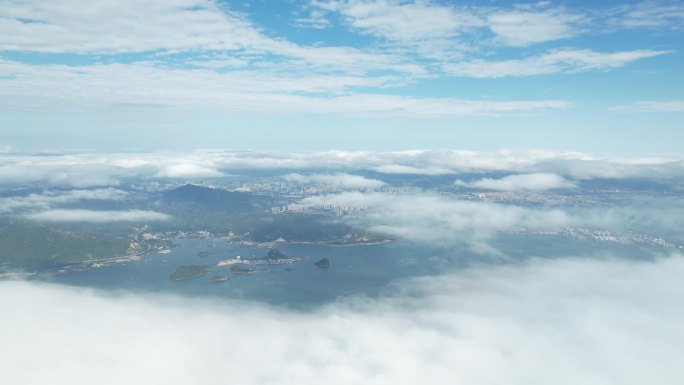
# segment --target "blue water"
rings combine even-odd
[[[272,304],[293,307],[305,307],[323,304],[344,296],[357,295],[374,296],[380,293],[394,281],[414,276],[437,275],[466,268],[472,265],[514,263],[534,257],[548,258],[617,256],[631,258],[643,258],[653,254],[653,250],[587,241],[555,236],[531,236],[507,235],[492,239],[491,243],[507,255],[484,257],[460,248],[432,247],[402,242],[384,244],[343,247],[303,244],[281,245],[278,249],[290,257],[310,256],[308,260],[286,265],[255,265],[245,266],[257,270],[266,269],[270,271],[249,275],[230,274],[229,267],[216,267],[218,261],[239,255],[244,258],[263,257],[269,249],[243,248],[224,239],[180,239],[175,241],[177,247],[167,254],[145,254],[140,261],[54,275],[40,275],[39,279],[75,286],[90,287],[111,291],[123,290],[137,292],[173,293],[190,296],[211,296],[223,298],[261,301]],[[204,265],[213,268],[207,275],[183,281],[170,281],[169,276],[182,265]],[[333,262],[331,268],[321,269],[313,264],[322,258],[327,258]],[[228,275],[230,280],[223,282],[211,282],[211,275]],[[202,251],[210,252],[209,256],[201,257],[196,254]]]
[[[308,260],[282,265],[256,265],[242,266],[257,270],[269,270],[252,275],[231,274],[228,267],[216,267],[218,261],[239,255],[244,258],[263,257],[269,249],[243,248],[224,239],[180,239],[175,241],[177,247],[167,254],[150,254],[142,256],[140,261],[54,275],[47,275],[40,278],[56,283],[102,289],[153,292],[172,292],[188,295],[214,296],[237,299],[258,300],[279,305],[294,306],[329,302],[340,296],[359,294],[374,295],[393,280],[412,276],[437,274],[453,262],[448,262],[442,249],[429,250],[416,245],[397,243],[341,247],[303,244],[281,245],[278,249],[290,257],[309,256]],[[168,278],[179,267],[184,265],[204,265],[213,268],[206,276],[180,281],[172,281]],[[313,264],[322,258],[328,258],[332,263],[331,268],[319,268]],[[223,282],[212,282],[209,278],[214,275],[228,275],[230,280]],[[201,250],[211,253],[206,258],[197,255]]]

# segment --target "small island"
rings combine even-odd
[[[264,259],[271,260],[288,259],[289,257],[281,252],[277,249],[270,249],[264,258],[261,259]]]
[[[230,267],[230,272],[234,274],[248,275],[252,275],[256,273],[254,270],[246,268],[236,265]]]
[[[320,268],[328,268],[331,266],[331,262],[329,259],[325,258],[322,259],[316,262],[313,264]]]
[[[216,275],[211,277],[210,278],[211,281],[216,283],[228,281],[229,277],[225,275]]]
[[[207,266],[191,265],[189,266],[182,266],[176,269],[176,271],[168,278],[172,281],[177,281],[186,280],[206,275],[211,268]]]

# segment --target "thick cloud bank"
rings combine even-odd
[[[3,384],[162,384],[221,383],[250,384],[520,384],[529,385],[678,384],[684,374],[680,359],[683,344],[684,256],[675,256],[650,262],[569,259],[531,262],[523,266],[482,268],[401,283],[392,288],[390,295],[376,300],[352,299],[304,313],[241,302],[113,294],[24,282],[0,282],[0,307],[4,309],[0,340],[0,360],[3,364]]]

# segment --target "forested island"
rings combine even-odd
[[[177,268],[176,271],[168,278],[172,281],[177,281],[186,280],[206,275],[210,271],[210,267],[206,266],[196,265],[190,265],[188,266],[182,266]]]

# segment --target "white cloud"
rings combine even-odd
[[[557,189],[565,189],[577,187],[573,183],[558,175],[549,173],[536,173],[530,174],[510,175],[499,179],[485,178],[470,182],[464,182],[458,179],[455,184],[461,186],[482,189],[505,191],[543,191]]]
[[[171,219],[168,215],[154,211],[136,210],[115,211],[105,210],[62,209],[53,209],[25,215],[26,219],[43,222],[90,222],[97,223],[120,222],[134,222],[161,221]]]
[[[488,25],[498,41],[504,44],[514,46],[524,46],[544,42],[570,38],[582,32],[582,27],[587,21],[585,16],[560,9],[553,8],[542,10],[527,10],[519,9],[496,11],[488,15]]]
[[[141,4],[135,0],[101,1],[96,7],[83,0],[67,0],[55,3],[30,0],[19,2],[6,2],[0,10],[0,50],[8,51],[95,54],[147,53],[159,51],[169,54],[181,52],[203,52],[207,55],[217,52],[231,59],[252,58],[269,67],[282,61],[289,71],[294,67],[311,66],[331,71],[343,69],[347,71],[390,70],[402,72],[422,72],[419,66],[406,62],[400,57],[379,52],[369,52],[351,47],[335,47],[301,46],[285,39],[269,37],[243,15],[232,11],[225,5],[212,0],[151,0]],[[154,60],[164,61],[163,54]]]
[[[155,177],[172,178],[194,178],[217,177],[224,175],[217,170],[191,163],[181,163],[179,164],[173,164],[165,167],[156,174]]]
[[[534,262],[521,266],[480,268],[399,283],[391,287],[391,295],[374,299],[350,299],[305,313],[242,302],[93,292],[88,290],[24,282],[0,282],[0,307],[5,308],[0,336],[0,360],[4,363],[3,382],[15,384],[175,384],[232,382],[242,384],[450,384],[459,383],[475,385],[499,383],[533,385],[619,384],[640,385],[647,383],[674,385],[684,376],[679,354],[684,343],[682,302],[684,258],[675,256],[650,262],[566,259]]]
[[[429,175],[438,175],[453,174],[454,170],[445,168],[435,167],[417,167],[405,165],[390,164],[388,165],[382,165],[374,168],[373,170],[381,173],[390,174],[406,174]]]
[[[608,15],[607,22],[609,26],[621,28],[656,29],[660,30],[671,29],[677,30],[681,29],[684,22],[684,6],[679,2],[642,1],[634,4],[625,4],[608,10]]]
[[[61,165],[49,157],[15,157],[0,163],[0,184],[27,185],[38,183],[45,183],[52,186],[66,186],[82,188],[114,185],[118,184],[116,177],[117,172],[110,167],[99,162],[86,161],[82,158],[79,162],[73,158]],[[66,156],[59,160],[65,160]]]
[[[457,36],[461,32],[484,24],[480,18],[469,12],[463,11],[451,6],[440,5],[427,1],[363,1],[351,0],[347,1],[313,2],[317,5],[331,11],[339,12],[351,27],[364,33],[406,43],[410,43],[434,39],[439,39]]]
[[[510,45],[525,45],[578,35],[588,16],[545,5],[502,7],[457,6],[428,1],[311,1],[306,10],[307,16],[296,18],[295,25],[319,28],[329,25],[328,14],[336,13],[355,31],[382,40],[362,47],[314,45],[306,46],[266,34],[245,15],[232,11],[224,4],[210,0],[151,0],[142,5],[133,0],[99,2],[97,8],[82,0],[51,1],[7,1],[0,10],[0,51],[38,52],[84,54],[80,65],[42,64],[0,59],[0,105],[10,111],[83,112],[98,114],[112,110],[146,109],[160,111],[264,114],[341,114],[357,116],[408,116],[433,117],[492,116],[529,113],[571,106],[565,100],[469,100],[450,98],[396,96],[385,89],[405,86],[421,79],[456,75],[480,78],[565,73],[616,68],[633,61],[666,53],[666,51],[641,50],[607,53],[578,49],[561,49],[524,59],[490,61],[474,57],[487,57],[491,31],[498,42]],[[133,62],[113,56],[99,58],[93,55],[113,55],[123,53],[140,53]]]
[[[430,194],[398,194],[347,192],[345,193],[308,197],[299,202],[304,207],[316,207],[326,205],[369,208],[357,219],[362,223],[361,227],[370,231],[421,243],[444,245],[464,244],[476,252],[486,254],[499,254],[486,241],[497,232],[524,229],[541,230],[558,229],[579,224],[584,221],[571,215],[560,209],[530,208],[484,202],[462,200]]]
[[[381,187],[386,183],[377,179],[371,179],[361,176],[344,173],[326,174],[316,174],[304,175],[296,173],[292,173],[283,176],[282,178],[290,182],[309,184],[322,184],[335,186],[343,188],[352,188],[373,189]]]
[[[496,78],[510,76],[522,76],[545,75],[557,73],[574,73],[595,70],[603,70],[620,67],[637,60],[668,54],[671,51],[653,50],[639,50],[615,52],[599,52],[587,49],[558,49],[540,55],[527,58],[496,61],[490,61],[479,59],[449,64],[444,65],[445,71],[454,75],[481,78]]]
[[[595,158],[590,155],[580,153],[564,152],[553,152],[541,150],[516,151],[502,150],[495,152],[481,152],[462,150],[434,150],[432,151],[409,151],[389,153],[380,153],[376,156],[382,162],[374,163],[366,163],[366,167],[376,171],[391,174],[411,174],[434,175],[456,174],[464,172],[483,171],[530,171],[535,169],[536,165],[549,160],[573,160],[581,162]]]
[[[22,111],[28,105],[50,111],[78,111],[103,108],[142,108],[162,110],[238,112],[294,114],[298,113],[397,116],[420,116],[425,117],[499,115],[528,113],[569,107],[570,103],[560,100],[529,100],[483,101],[448,98],[407,97],[374,93],[347,92],[356,87],[385,87],[397,82],[397,78],[392,76],[369,77],[341,75],[300,75],[296,72],[285,75],[274,72],[237,71],[224,73],[202,69],[172,69],[150,63],[117,64],[78,66],[56,65],[32,65],[0,59],[0,71],[8,74],[7,78],[1,79],[0,97],[6,101],[6,107]],[[63,89],[71,89],[66,95]]]
[[[621,111],[627,112],[631,111],[640,112],[684,112],[684,100],[665,100],[663,101],[639,101],[626,105],[618,106],[611,108],[612,111],[623,112]]]
[[[319,9],[313,9],[308,11],[307,15],[303,17],[299,17],[294,20],[294,25],[298,27],[305,28],[322,29],[330,27],[331,25],[330,21],[326,17],[325,12]]]
[[[24,196],[19,196],[0,198],[0,213],[24,209],[44,209],[59,204],[76,202],[82,200],[121,200],[127,197],[128,193],[121,190],[110,188],[104,189],[82,190],[58,191],[46,191],[40,194],[34,193]]]
[[[329,151],[294,153],[274,152],[236,152],[220,150],[200,150],[191,152],[111,153],[94,154],[38,155],[0,154],[0,185],[6,186],[29,185],[72,187],[81,188],[95,186],[117,185],[122,182],[173,175],[180,178],[216,176],[230,169],[278,169],[299,170],[322,169],[332,173],[341,172],[351,173],[355,170],[370,170],[390,174],[446,175],[471,172],[552,173],[574,180],[598,178],[627,178],[638,177],[669,180],[678,179],[684,169],[684,159],[680,156],[631,155],[624,157],[601,156],[572,152],[557,152],[540,150],[483,152],[459,150],[421,150],[390,152],[344,151]]]
[[[155,50],[239,49],[256,45],[268,40],[241,16],[221,8],[216,2],[205,0],[150,0],[143,3],[127,0],[101,1],[95,6],[84,0],[65,0],[58,3],[30,0],[5,2],[0,13],[3,21],[0,25],[0,49],[5,50],[51,52],[105,53],[141,52]]]
[[[117,185],[122,181],[140,178],[171,177],[183,178],[221,176],[215,168],[214,159],[202,152],[176,153],[159,152],[155,153],[66,154],[60,155],[18,155],[0,156],[0,185],[13,185],[74,187],[80,188],[100,186]]]
[[[313,5],[328,11],[338,13],[352,30],[386,40],[390,46],[407,48],[423,57],[442,60],[462,56],[477,49],[474,42],[483,41],[483,37],[492,32],[496,43],[513,46],[521,46],[573,37],[583,32],[585,26],[590,21],[586,15],[561,8],[540,4],[529,6],[516,5],[512,7],[472,6],[441,3],[430,1],[351,0],[343,1],[312,1]]]
[[[537,164],[534,169],[539,171],[560,174],[576,180],[585,180],[599,178],[619,179],[640,178],[668,181],[678,180],[678,176],[684,169],[684,162],[678,158],[656,157],[644,157],[631,159],[627,158],[605,158],[597,157],[593,159],[589,158],[581,161],[570,159],[548,159]]]

